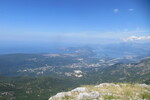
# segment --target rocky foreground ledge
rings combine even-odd
[[[142,84],[130,84],[120,83],[116,84],[112,83],[103,83],[95,86],[89,85],[88,85],[81,87],[79,87],[67,92],[62,92],[58,93],[54,96],[50,97],[49,100],[150,100],[150,85]]]

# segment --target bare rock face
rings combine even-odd
[[[87,88],[83,87],[79,87],[74,89],[70,92],[87,92],[89,90]]]
[[[138,84],[142,87],[145,87],[150,88],[150,86],[145,84]]]
[[[85,99],[90,99],[88,98],[93,99],[98,99],[96,98],[100,97],[100,93],[96,91],[93,91],[89,93],[80,93],[78,96],[78,100]]]
[[[49,99],[49,100],[53,100],[57,99],[58,100],[63,100],[61,99],[67,96],[71,96],[71,92],[60,92],[62,93],[58,93],[54,96],[50,98]]]
[[[120,88],[120,85],[112,83],[101,83],[101,84],[94,86],[98,88],[101,87],[112,86]]]
[[[88,85],[83,87],[79,87],[72,90],[68,92],[64,92],[58,93],[54,96],[50,97],[49,100],[150,100],[150,86],[145,84],[127,84],[120,83],[116,84],[112,83],[101,83],[101,84],[94,86]]]

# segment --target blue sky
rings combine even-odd
[[[149,4],[150,6],[150,0],[0,0],[0,41],[11,43],[14,42],[54,42],[69,42],[69,43],[73,42],[83,43],[112,42],[116,41],[117,43],[120,39],[127,38],[131,36],[150,36],[150,9]]]

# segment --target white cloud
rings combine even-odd
[[[131,12],[135,10],[131,8],[127,10]]]
[[[118,13],[119,11],[119,9],[113,9],[113,12]]]
[[[150,36],[138,36],[140,37],[136,36],[131,36],[122,40],[125,41],[129,41],[142,40],[150,40]]]

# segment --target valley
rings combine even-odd
[[[110,52],[104,56],[101,52],[97,52],[97,47],[95,50],[91,47],[71,47],[64,49],[60,49],[63,53],[55,53],[27,54],[10,54],[0,55],[0,69],[1,67],[0,74],[0,100],[28,100],[32,98],[32,100],[46,100],[50,97],[58,93],[58,92],[69,91],[73,89],[82,85],[96,85],[102,83],[126,83],[150,84],[150,58],[148,50],[145,52],[140,54],[135,52],[131,53],[130,49],[126,51],[119,51],[122,52],[128,52],[128,55],[125,54],[121,56],[117,57],[112,56],[108,55]],[[116,49],[111,49],[111,53],[113,50],[115,51]],[[65,100],[70,100],[69,98]]]

